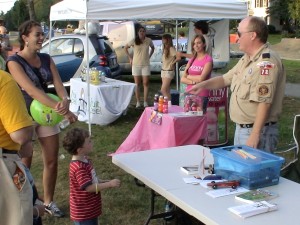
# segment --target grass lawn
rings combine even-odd
[[[106,155],[115,151],[127,136],[136,123],[143,110],[134,109],[134,97],[128,110],[127,115],[123,116],[113,123],[107,126],[92,125],[92,133],[94,145],[94,150],[91,156],[93,160],[98,176],[104,179],[120,178],[122,182],[122,186],[118,189],[111,189],[103,191],[102,195],[103,199],[103,214],[101,217],[101,225],[134,225],[143,224],[148,216],[150,204],[150,190],[146,188],[137,187],[133,181],[133,177],[129,175],[111,163],[111,157]],[[66,218],[56,218],[46,215],[43,219],[44,225],[60,225],[71,224],[69,217],[69,195],[68,172],[68,168],[70,157],[61,147],[59,154],[60,155],[59,164],[59,171],[55,196],[55,200],[60,208],[66,213]],[[292,122],[294,115],[300,113],[300,99],[285,97],[283,112],[280,122],[280,141],[279,145],[282,147],[286,146],[292,142]],[[42,193],[42,187],[41,178],[43,165],[39,145],[35,143],[34,159],[32,169],[39,192]],[[156,91],[160,89],[160,75],[155,75],[151,77],[150,96],[153,96]],[[88,129],[87,123],[77,122],[61,133],[62,138],[66,131],[71,128],[76,126]],[[229,144],[232,144],[233,130],[233,123],[229,123]],[[158,205],[159,210],[163,210],[164,204],[164,199],[160,198]],[[162,225],[164,220],[151,221],[151,225]],[[132,76],[124,76],[122,80],[133,82]],[[175,89],[175,82],[172,87]]]

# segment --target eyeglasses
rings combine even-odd
[[[246,33],[255,32],[253,31],[241,32],[237,31],[237,34],[239,38],[243,35],[242,34]]]

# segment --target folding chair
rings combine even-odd
[[[296,115],[294,118],[293,133],[293,135],[295,143],[293,146],[288,149],[283,151],[278,151],[274,153],[277,154],[285,158],[286,160],[285,164],[284,165],[281,169],[281,176],[294,181],[300,183],[300,162],[299,157],[300,157],[299,153],[300,135],[300,115]]]

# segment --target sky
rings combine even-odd
[[[13,6],[16,0],[0,0],[0,12],[3,11],[5,13],[10,10]]]

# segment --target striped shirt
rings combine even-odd
[[[94,169],[90,160],[87,160],[87,162],[76,160],[72,160],[69,167],[70,195],[70,216],[73,221],[81,221],[95,218],[101,215],[102,211],[101,193],[97,194],[85,191],[85,188],[94,183],[99,182]]]

